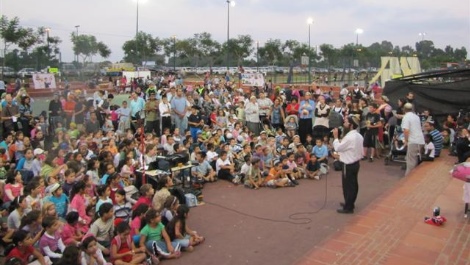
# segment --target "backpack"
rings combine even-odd
[[[192,193],[187,193],[184,195],[185,197],[186,206],[191,207],[196,207],[198,203],[197,201],[197,197]]]

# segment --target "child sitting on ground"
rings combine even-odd
[[[263,178],[259,168],[259,164],[260,160],[259,158],[252,158],[248,157],[252,161],[247,161],[247,163],[250,162],[251,165],[245,177],[245,181],[244,183],[245,187],[257,190],[257,189],[261,188],[264,181],[264,178]],[[242,165],[242,169],[243,171],[243,167]]]
[[[320,180],[319,170],[320,168],[319,163],[318,165],[316,156],[312,155],[306,166],[306,173],[308,178],[313,179]]]
[[[424,138],[425,142],[424,149],[424,154],[421,158],[421,161],[434,161],[435,153],[435,149],[434,145],[432,141],[432,136],[429,134],[425,134]]]
[[[318,164],[325,163],[327,164],[328,162],[328,149],[327,147],[322,140],[322,139],[319,138],[315,140],[315,145],[312,150],[312,155],[316,157],[317,158],[317,162]]]
[[[46,216],[43,221],[43,228],[45,229],[45,233],[42,236],[39,242],[39,247],[42,254],[49,257],[54,264],[62,257],[62,253],[65,249],[65,245],[62,240],[58,230],[60,226],[59,218],[51,216]]]
[[[136,248],[131,239],[130,232],[130,228],[128,223],[123,221],[118,224],[116,228],[117,234],[111,241],[111,259],[114,265],[133,264],[140,264],[144,261],[146,257],[145,252],[145,247]]]
[[[67,222],[64,226],[61,236],[62,240],[66,246],[71,245],[75,246],[79,246],[81,241],[83,237],[83,234],[79,228],[78,223],[79,219],[79,215],[77,212],[73,211],[67,214],[65,218],[66,222]]]

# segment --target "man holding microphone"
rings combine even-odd
[[[339,156],[339,160],[343,163],[342,178],[342,184],[344,200],[344,203],[340,203],[341,208],[337,209],[337,213],[350,214],[354,213],[355,203],[357,196],[359,187],[358,186],[358,174],[360,166],[359,162],[362,158],[363,138],[357,130],[360,124],[359,120],[354,116],[348,116],[344,121],[343,127],[344,129],[344,136],[341,141],[338,138],[338,128],[333,128],[332,133],[334,138],[333,145],[335,152],[337,152]]]

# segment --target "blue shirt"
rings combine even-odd
[[[63,193],[58,197],[54,196],[50,196],[48,200],[53,203],[54,203],[58,216],[62,218],[65,218],[67,212],[68,200],[67,196]]]
[[[138,96],[137,100],[131,100],[130,102],[131,116],[134,117],[135,117],[138,112],[144,109],[145,105],[145,102],[143,98],[139,97]]]
[[[428,133],[432,136],[432,141],[435,147],[435,156],[439,156],[443,146],[443,138],[440,132],[436,129]]]
[[[324,145],[319,146],[315,145],[312,150],[312,154],[316,156],[317,158],[321,158],[329,156],[328,155],[328,150],[326,146]]]
[[[187,101],[185,97],[176,97],[171,100],[171,107],[172,109],[177,111],[177,113],[183,114],[181,113],[186,113]]]
[[[309,106],[308,105],[305,109],[309,111],[309,114],[307,115],[303,115],[303,113],[302,113],[304,109],[303,107],[306,103],[306,101],[304,100],[302,100],[299,105],[299,116],[301,119],[305,119],[309,118],[311,119],[313,118],[313,114],[315,109],[315,101],[313,100],[308,100]]]

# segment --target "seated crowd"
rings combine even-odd
[[[204,237],[195,232],[188,221],[189,207],[171,190],[182,182],[182,175],[177,173],[160,176],[154,186],[144,182],[145,169],[163,156],[183,155],[194,163],[189,178],[193,188],[199,188],[221,179],[252,189],[294,187],[303,179],[320,180],[325,171],[323,165],[336,158],[329,137],[330,129],[342,126],[343,116],[356,115],[361,121],[360,131],[364,136],[364,158],[372,162],[377,155],[377,143],[386,143],[386,135],[390,136],[388,144],[392,144],[404,113],[400,106],[413,100],[412,93],[399,100],[399,108],[394,111],[385,96],[375,100],[369,89],[345,86],[338,95],[313,86],[309,92],[293,87],[281,89],[268,82],[266,86],[247,94],[229,81],[206,79],[204,85],[183,87],[175,84],[173,77],[144,80],[142,87],[133,87],[129,99],[115,104],[113,95],[99,90],[88,100],[81,92],[67,90],[50,101],[49,109],[36,116],[32,112],[32,100],[24,90],[16,96],[4,93],[2,103],[3,140],[0,144],[0,177],[4,179],[0,189],[4,220],[2,228],[1,243],[10,263],[19,260],[19,264],[156,264],[158,259],[178,258],[182,251],[191,251],[204,241]],[[444,124],[441,132],[428,113],[423,118],[424,129],[427,133],[427,159],[437,157],[444,145],[454,146],[459,159],[470,156],[470,150],[462,150],[462,136],[468,142],[468,129],[457,129],[457,123],[449,118]]]

